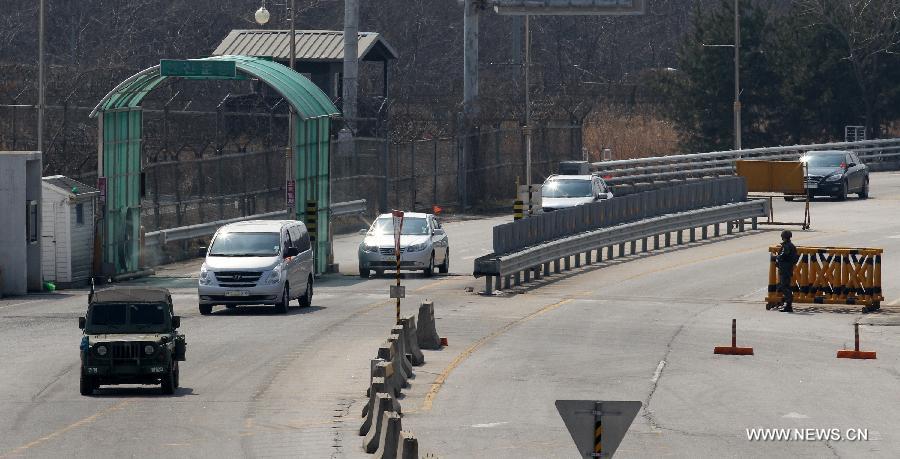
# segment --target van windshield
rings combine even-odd
[[[545,183],[541,190],[542,197],[553,198],[592,197],[592,184],[590,180],[563,179],[561,180],[551,180]]]
[[[212,256],[241,257],[249,256],[270,257],[278,254],[280,247],[280,237],[278,232],[262,233],[240,232],[227,232],[218,235],[213,242],[208,253]]]

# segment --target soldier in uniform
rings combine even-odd
[[[778,289],[783,295],[783,312],[793,312],[792,305],[793,298],[792,287],[793,283],[792,278],[794,267],[800,258],[795,245],[791,242],[792,232],[786,230],[781,233],[782,241],[780,250],[776,256],[776,264],[778,271]]]

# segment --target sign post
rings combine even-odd
[[[634,418],[642,406],[641,401],[606,401],[584,400],[557,400],[555,404],[558,411],[575,443],[581,458],[611,458],[624,437]]]
[[[401,277],[400,269],[401,265],[401,241],[402,227],[404,215],[404,211],[394,210],[392,214],[396,262],[396,289],[392,289],[391,296],[396,298],[396,323],[400,325],[400,317],[401,313],[400,309],[401,303],[401,298],[405,295],[400,285]]]

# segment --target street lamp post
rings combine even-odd
[[[294,197],[296,196],[294,173],[294,159],[293,155],[294,141],[294,111],[293,107],[289,105],[289,140],[285,155],[285,182],[286,204],[288,219],[296,219],[296,205]],[[289,67],[295,71],[296,41],[295,16],[295,0],[291,0],[290,11],[289,57]],[[262,0],[260,8],[255,12],[254,17],[256,21],[259,25],[265,25],[270,20],[270,14],[265,5],[265,0]]]
[[[741,113],[740,90],[740,27],[739,0],[734,0],[734,44],[729,45],[701,44],[704,47],[730,47],[734,49],[734,97],[733,108],[734,150],[742,150],[741,129]]]
[[[44,131],[45,109],[45,67],[44,48],[45,26],[45,0],[40,0],[39,7],[39,14],[38,61],[38,106],[37,135],[37,149],[43,153],[44,149],[43,135]]]

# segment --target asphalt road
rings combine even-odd
[[[490,227],[503,219],[448,222],[454,276],[405,275],[404,314],[413,314],[420,299],[435,299],[440,334],[448,338],[450,346],[427,354],[403,400],[403,428],[419,436],[420,450],[444,457],[577,457],[576,451],[552,403],[557,399],[640,400],[645,405],[619,449],[616,457],[823,457],[893,457],[900,449],[897,385],[900,351],[895,324],[900,323],[900,290],[896,282],[900,261],[893,256],[900,242],[900,174],[874,174],[871,200],[813,203],[813,230],[797,234],[797,245],[872,246],[886,248],[883,267],[886,302],[879,313],[862,316],[857,308],[797,305],[795,315],[764,311],[768,245],[778,243],[778,229],[762,230],[592,266],[546,279],[534,287],[490,297],[476,294],[483,282],[470,277],[472,260],[490,248]],[[390,277],[362,280],[355,277],[355,246],[361,235],[336,240],[335,248],[342,275],[325,276],[317,286],[312,307],[277,316],[270,308],[238,308],[200,317],[196,308],[196,261],[168,267],[146,283],[171,287],[188,341],[187,361],[181,368],[182,386],[174,396],[162,396],[156,387],[111,387],[90,398],[78,395],[78,316],[84,312],[85,291],[0,300],[0,360],[6,364],[0,381],[0,457],[364,457],[357,434],[370,359],[387,335],[394,318],[393,304],[386,298]],[[869,442],[749,442],[744,429],[753,427],[868,428]],[[835,350],[853,346],[852,323],[860,320],[863,349],[878,351],[878,361],[835,360]],[[731,318],[738,319],[738,344],[755,347],[753,357],[714,357],[712,347],[729,343]],[[798,219],[802,204],[776,202],[778,219]]]

